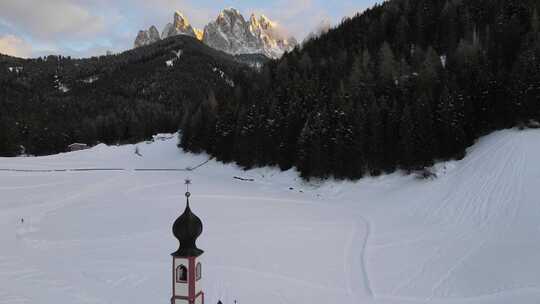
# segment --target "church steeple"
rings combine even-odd
[[[186,206],[184,212],[176,220],[173,225],[172,231],[174,235],[179,241],[179,249],[170,255],[175,256],[200,256],[204,251],[196,247],[196,239],[202,234],[203,228],[203,224],[199,217],[192,212],[189,203],[190,194],[189,189],[191,182],[188,178],[185,183],[186,185]]]
[[[178,240],[180,244],[178,250],[171,254],[173,259],[172,268],[172,291],[171,304],[204,304],[204,294],[201,283],[202,273],[202,263],[201,256],[204,251],[196,247],[196,241],[203,231],[202,220],[191,211],[189,201],[190,195],[189,188],[191,182],[188,178],[185,183],[186,185],[186,206],[183,214],[178,217],[174,223],[172,229],[173,234]]]

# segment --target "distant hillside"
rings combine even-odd
[[[210,48],[193,38],[185,36],[176,36],[148,46],[125,52],[118,55],[95,57],[87,59],[74,59],[56,56],[27,60],[0,55],[0,155],[14,155],[20,152],[20,145],[24,146],[26,154],[46,154],[64,151],[68,144],[76,141],[85,143],[129,141],[141,140],[159,132],[176,132],[185,113],[195,111],[200,107],[217,107],[216,96],[224,96],[219,99],[224,101],[232,94],[237,77],[245,77],[251,73],[246,65],[240,63],[234,57]]]
[[[277,61],[271,61],[263,69],[259,81],[238,84],[234,102],[227,103],[209,114],[212,118],[205,129],[214,131],[203,135],[197,132],[200,122],[184,124],[183,148],[192,151],[206,150],[224,161],[235,161],[243,166],[278,165],[284,169],[296,166],[305,177],[334,175],[339,178],[357,178],[367,174],[378,174],[398,169],[415,170],[430,166],[437,159],[461,158],[466,148],[482,135],[495,130],[520,124],[535,125],[540,116],[540,57],[539,18],[540,0],[390,0],[344,21],[324,35],[314,38]]]

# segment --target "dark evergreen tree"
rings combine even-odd
[[[399,130],[399,150],[401,165],[405,168],[413,168],[415,161],[415,134],[416,130],[414,125],[413,116],[410,108],[407,104],[404,108],[400,123]]]
[[[0,116],[0,155],[7,156],[14,156],[18,155],[21,151],[20,152],[20,147],[17,146],[17,138],[15,137],[17,133],[17,125],[15,121],[6,117]]]
[[[380,88],[382,91],[387,90],[391,90],[395,86],[395,82],[397,78],[397,74],[396,72],[397,66],[393,52],[388,43],[384,42],[381,47],[379,51],[378,64],[378,82],[381,86]]]

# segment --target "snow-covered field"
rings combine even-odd
[[[62,304],[95,303],[128,304],[169,303],[171,292],[171,253],[178,247],[171,231],[171,224],[184,208],[184,178],[192,178],[192,208],[204,221],[204,231],[198,243],[204,251],[203,276],[207,303],[214,304],[220,299],[226,304],[237,300],[238,304],[399,303],[532,303],[540,303],[540,131],[506,130],[487,136],[471,149],[464,160],[437,165],[439,179],[422,181],[399,173],[355,182],[304,183],[293,173],[266,168],[247,171],[212,161],[193,172],[148,172],[131,170],[106,172],[0,172],[0,303]],[[205,161],[207,156],[182,153],[176,147],[176,138],[138,146],[142,157],[134,154],[134,146],[107,147],[102,145],[90,150],[38,158],[0,158],[0,168],[26,169],[107,168],[185,168]],[[239,180],[234,177],[253,178],[253,182]]]

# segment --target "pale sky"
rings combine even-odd
[[[337,24],[344,16],[350,16],[381,1],[371,0],[265,0],[224,1],[206,0],[0,0],[0,53],[23,57],[34,57],[51,54],[58,54],[82,57],[105,54],[107,50],[118,52],[131,48],[137,32],[155,24],[160,32],[165,24],[172,21],[174,10],[180,10],[195,27],[203,29],[204,25],[215,18],[222,9],[230,7],[237,8],[247,19],[251,13],[264,14],[281,25],[300,41],[323,22]]]

